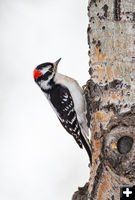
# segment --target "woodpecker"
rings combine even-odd
[[[48,62],[38,65],[35,69],[33,73],[34,79],[37,84],[41,89],[55,112],[59,120],[68,133],[72,135],[79,146],[81,148],[85,148],[88,154],[90,161],[91,164],[92,162],[91,150],[91,146],[88,138],[89,134],[86,117],[86,101],[83,92],[82,88],[79,85],[77,81],[67,76],[61,74],[57,72],[58,63],[60,62],[61,58],[56,61],[57,62],[52,63]]]

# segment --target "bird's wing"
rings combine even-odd
[[[53,105],[56,111],[56,113],[60,121],[63,126],[67,131],[68,132],[72,135],[78,144],[82,149],[83,145],[82,147],[81,133],[82,135],[81,130],[78,122],[77,115],[74,108],[74,103],[71,95],[70,94],[69,90],[65,87],[61,87],[60,85],[56,85],[54,89],[52,91],[50,96],[52,105]]]

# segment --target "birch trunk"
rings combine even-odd
[[[92,143],[92,161],[93,159],[90,175],[89,184],[74,194],[73,199],[80,200],[120,200],[120,185],[135,185],[135,0],[90,0],[88,7],[89,24],[88,27],[88,38],[90,62],[89,61],[90,66],[89,70],[90,76],[90,80],[88,80],[84,90],[89,103],[91,123]],[[83,193],[79,193],[82,189]]]

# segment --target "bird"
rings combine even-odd
[[[57,116],[60,122],[69,134],[71,134],[79,146],[81,148],[85,148],[89,158],[90,162],[90,164],[92,163],[91,144],[89,140],[89,128],[87,124],[86,114],[87,110],[87,103],[82,89],[76,80],[60,73],[58,71],[58,65],[61,59],[61,58],[55,62],[53,63],[49,62],[43,63],[39,65],[34,69],[33,74],[34,79],[36,83],[40,88],[48,100],[50,104]]]

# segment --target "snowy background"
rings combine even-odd
[[[59,72],[63,73],[76,78],[81,85],[85,84],[89,77],[88,72],[88,63],[87,26],[88,22],[87,11],[87,0],[8,0],[0,0],[0,59],[0,125],[1,129],[0,134],[0,200],[70,200],[72,195],[77,189],[78,186],[83,186],[89,177],[88,157],[85,151],[81,150],[70,135],[68,135],[59,122],[52,109],[43,94],[33,80],[33,70],[38,64],[48,61],[53,62],[62,57],[59,67]]]

